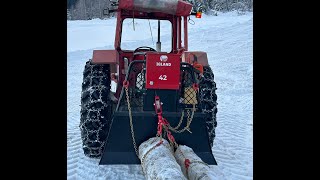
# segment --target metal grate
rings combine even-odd
[[[196,74],[190,67],[182,65],[181,68],[181,81],[182,79],[180,98],[180,104],[182,108],[192,108],[194,102],[196,104],[196,108],[199,101],[199,95],[197,91],[193,89],[193,84],[197,83],[196,80],[197,78],[193,76],[196,76]]]
[[[133,64],[131,68],[129,68],[129,73],[128,78],[129,84],[130,84],[128,89],[129,91],[129,95],[131,107],[133,111],[142,111],[143,105],[143,96],[145,92],[145,71],[143,67],[145,66],[145,63],[139,62],[134,64]],[[128,110],[127,106],[127,102],[125,96],[123,95],[120,101],[120,103],[119,110],[123,111],[127,111]]]

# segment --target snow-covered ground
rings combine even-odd
[[[213,147],[213,153],[219,166],[213,167],[215,171],[219,171],[220,175],[226,179],[235,180],[248,180],[253,179],[253,14],[249,13],[239,16],[234,12],[230,12],[216,16],[208,16],[204,15],[201,19],[190,18],[195,22],[195,25],[189,25],[189,50],[198,50],[207,52],[210,65],[213,69],[217,86],[218,106],[216,136]],[[88,180],[89,179],[97,180],[101,179],[121,180],[128,179],[145,179],[141,170],[140,165],[98,165],[99,160],[95,159],[91,159],[83,155],[79,128],[80,114],[80,103],[82,76],[83,69],[86,61],[92,57],[92,51],[95,49],[114,49],[114,40],[116,19],[107,19],[109,20],[67,21],[67,139],[67,179],[71,180],[80,179]],[[150,28],[147,20],[145,24],[139,23],[138,25],[145,36],[141,41],[150,41]],[[162,44],[168,43],[170,36],[168,31],[162,33]],[[129,41],[134,45],[139,42]]]

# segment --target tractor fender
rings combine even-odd
[[[117,64],[119,56],[119,54],[117,50],[93,50],[93,54],[92,61],[93,64],[110,64],[110,69],[111,73],[116,73],[117,71]]]
[[[208,62],[207,53],[202,51],[184,51],[182,54],[182,62],[187,62],[185,63],[193,64],[194,61],[197,60],[197,64],[198,63],[204,66],[209,66]]]

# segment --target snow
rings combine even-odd
[[[253,65],[253,13],[248,13],[240,16],[235,12],[222,13],[217,16],[209,16],[203,15],[201,19],[191,18],[195,23],[195,25],[189,24],[189,50],[197,50],[207,52],[210,66],[211,66],[215,75],[215,81],[217,85],[218,106],[216,136],[213,147],[213,153],[217,161],[219,168],[214,168],[216,172],[227,179],[234,180],[249,180],[253,179]],[[112,18],[107,20],[73,21],[67,21],[67,134],[67,179],[73,180],[78,179],[110,179],[114,180],[145,179],[140,165],[98,165],[99,159],[90,159],[83,154],[79,128],[80,114],[80,105],[82,74],[85,63],[91,56],[94,49],[114,49],[114,40],[116,19]],[[150,41],[150,28],[148,22],[137,24],[146,38],[141,41]],[[168,43],[170,37],[169,32],[164,31],[162,41],[163,44]],[[129,45],[142,44],[132,41],[127,44]],[[155,41],[155,33],[153,37]]]

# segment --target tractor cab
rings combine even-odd
[[[117,13],[117,22],[114,46],[116,50],[95,50],[93,53],[93,62],[100,63],[109,63],[111,64],[111,78],[116,82],[123,82],[126,71],[130,63],[135,60],[144,60],[147,54],[160,54],[174,57],[179,54],[183,62],[192,63],[196,59],[200,64],[207,65],[206,53],[202,52],[188,52],[188,19],[190,15],[196,15],[197,18],[201,18],[201,12],[192,11],[193,9],[192,4],[185,1],[179,0],[121,0],[119,1],[112,1],[111,7],[105,10],[106,13],[115,12]],[[99,57],[103,57],[105,53],[112,55],[115,63],[111,63],[110,59],[101,60]],[[161,33],[166,33],[167,38],[170,37],[170,41],[162,42]],[[122,84],[118,84],[116,94],[117,98],[120,95]],[[148,31],[139,26],[140,25],[147,22],[149,23]],[[147,34],[141,32],[147,32]]]

